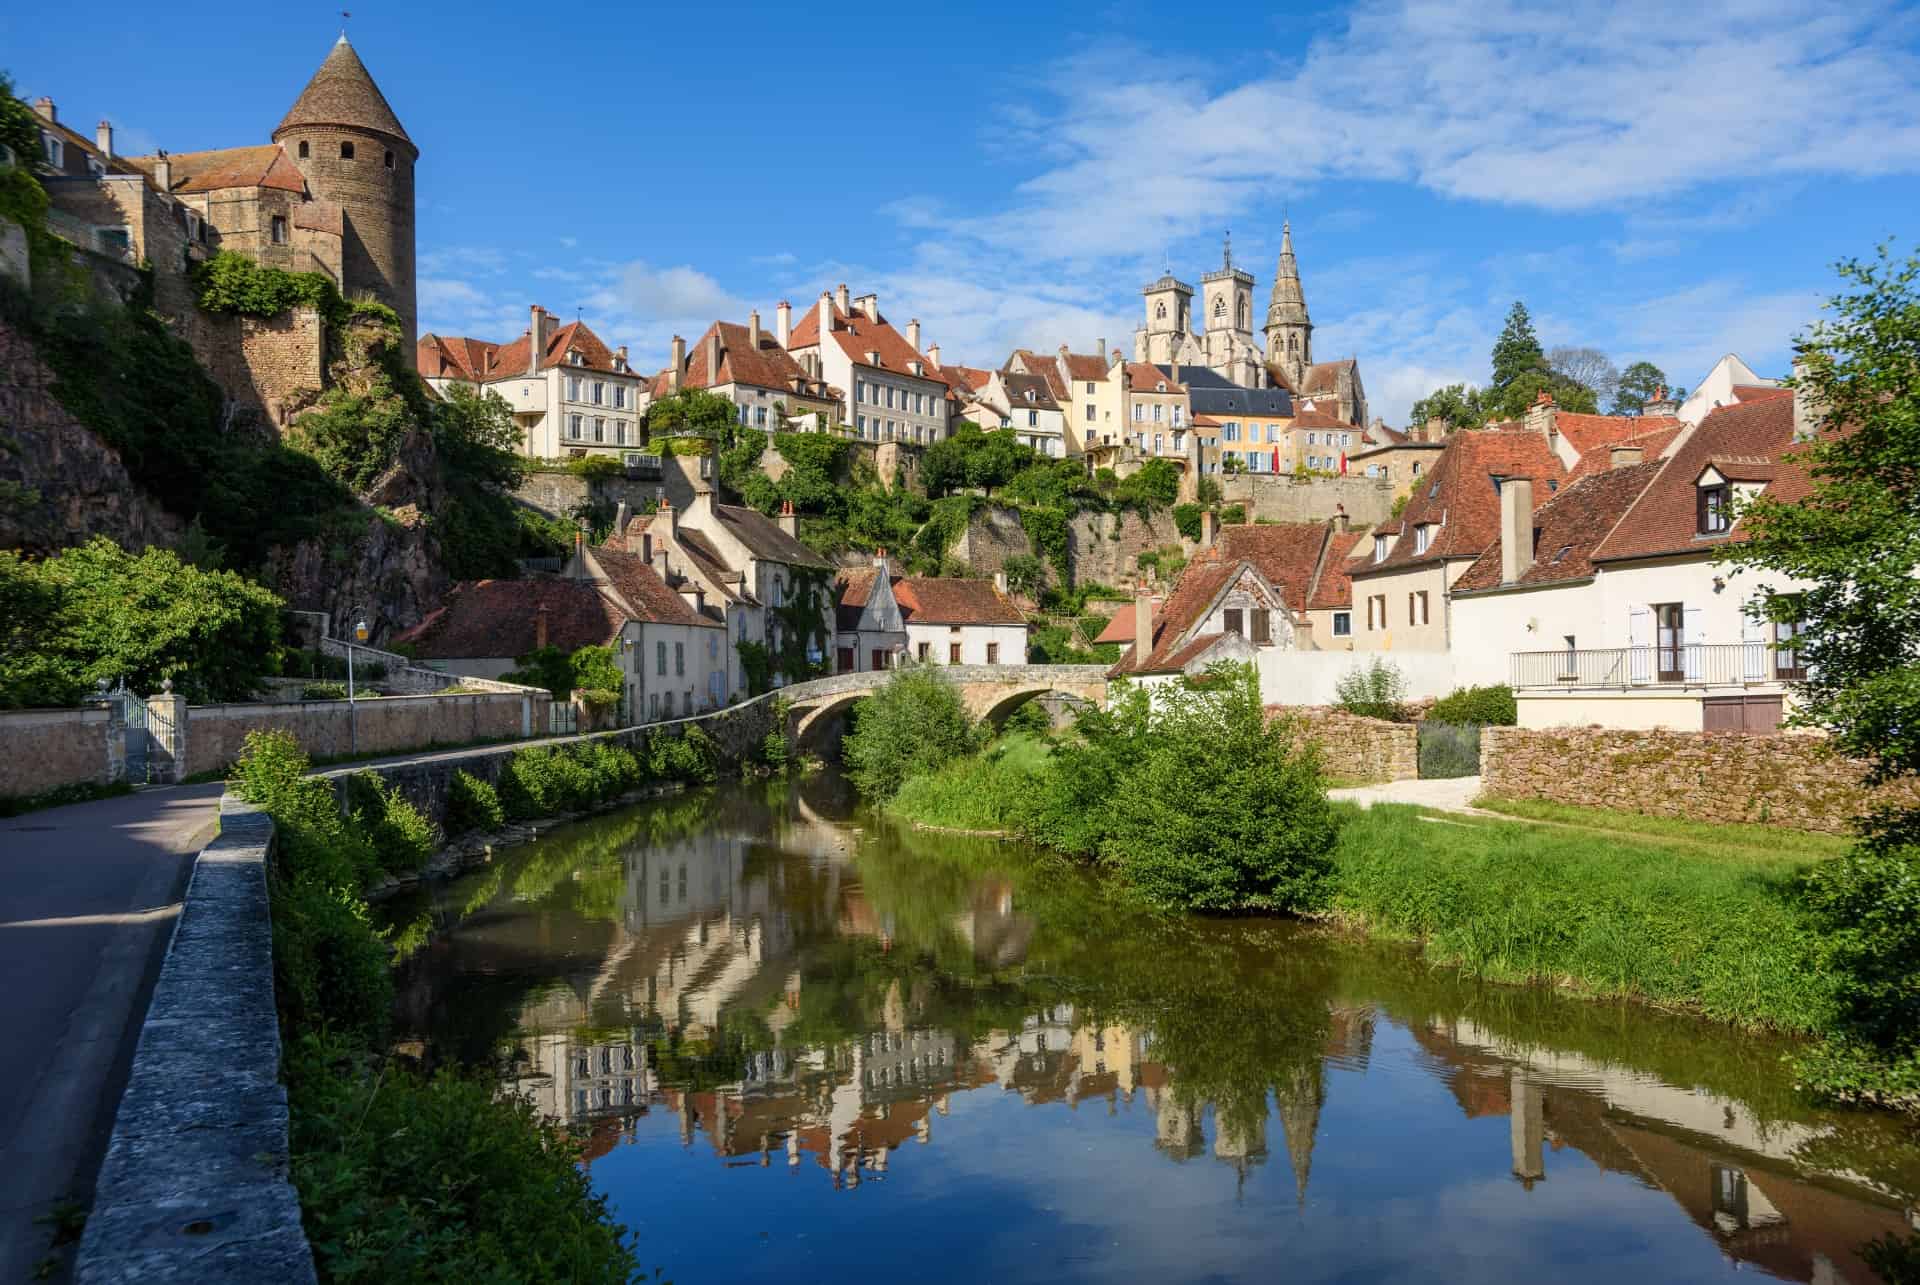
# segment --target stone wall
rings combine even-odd
[[[1372,526],[1390,517],[1395,491],[1390,479],[1351,474],[1343,477],[1296,477],[1285,474],[1238,474],[1219,477],[1223,505],[1244,504],[1249,522],[1258,519],[1286,522],[1311,522],[1328,520],[1342,507],[1355,526]]]
[[[1302,739],[1313,739],[1320,744],[1325,772],[1330,776],[1354,782],[1380,782],[1418,778],[1418,727],[1412,723],[1397,723],[1360,716],[1327,706],[1267,706],[1270,716],[1285,716],[1299,721]]]
[[[324,321],[315,309],[296,309],[268,319],[196,312],[184,319],[180,330],[211,377],[217,382],[235,407],[260,423],[284,428],[290,413],[313,400],[326,384],[326,338]]]
[[[1143,521],[1136,513],[1082,513],[1068,524],[1069,559],[1077,583],[1096,582],[1113,586],[1131,585],[1138,576],[1137,555],[1168,545],[1190,548],[1174,524],[1170,511],[1162,510]],[[973,514],[966,530],[950,552],[966,564],[974,575],[984,577],[1002,570],[1008,557],[1035,552],[1015,509],[989,504]]]
[[[537,471],[529,474],[525,482],[512,493],[515,499],[553,518],[568,519],[581,505],[591,502],[612,510],[624,501],[635,516],[645,515],[657,508],[659,491],[666,487],[665,479],[651,473],[636,478],[620,477],[592,479],[566,472]]]
[[[545,691],[516,690],[478,694],[380,697],[375,699],[233,704],[191,707],[184,770],[187,775],[223,770],[238,757],[249,731],[284,731],[290,733],[310,757],[399,753],[437,745],[460,745],[479,741],[524,738],[545,730],[551,698]]]
[[[1488,727],[1482,733],[1481,766],[1484,793],[1500,799],[1538,800],[1718,823],[1757,823],[1838,834],[1849,832],[1851,820],[1879,800],[1920,807],[1920,781],[1909,779],[1870,793],[1863,785],[1865,766],[1835,755],[1822,737],[1787,734],[1708,733],[1590,728],[1542,730]]]
[[[32,796],[69,785],[108,784],[125,778],[123,726],[109,707],[92,706],[74,709],[15,710],[0,712],[0,798]]]

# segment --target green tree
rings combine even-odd
[[[664,437],[684,436],[718,440],[724,445],[733,443],[738,423],[738,410],[732,400],[704,389],[688,387],[652,403],[647,409],[645,423],[649,441],[655,441]]]
[[[1116,502],[1122,505],[1132,505],[1145,508],[1164,508],[1173,504],[1178,496],[1181,474],[1180,468],[1170,459],[1155,458],[1147,461],[1134,473],[1119,482],[1115,495]]]
[[[559,647],[548,645],[516,658],[516,668],[502,675],[502,681],[548,689],[556,700],[566,701],[575,690],[622,691],[624,679],[613,651],[610,647],[586,646],[568,654]]]
[[[38,565],[11,551],[0,550],[0,708],[68,706],[79,702],[89,688],[79,665],[49,646],[59,631],[62,602],[59,586],[41,572]]]
[[[1529,313],[1523,302],[1517,300],[1511,308],[1502,331],[1494,344],[1491,356],[1492,372],[1491,387],[1496,390],[1503,390],[1524,375],[1545,367],[1545,355],[1535,333]]]
[[[1920,255],[1897,261],[1883,245],[1875,261],[1842,261],[1836,271],[1852,289],[1829,300],[1830,313],[1803,338],[1795,394],[1821,410],[1828,431],[1800,445],[1794,454],[1813,479],[1812,493],[1788,500],[1760,497],[1739,514],[1750,538],[1727,551],[1730,562],[1798,580],[1802,587],[1764,594],[1765,616],[1799,626],[1794,645],[1808,676],[1797,685],[1798,721],[1826,729],[1839,752],[1866,762],[1875,783],[1920,774],[1920,582],[1912,571],[1920,562]],[[1812,1059],[1810,1080],[1841,1096],[1914,1100],[1920,1093],[1920,810],[1888,810],[1862,819],[1862,841],[1848,856],[1819,866],[1808,880],[1809,901],[1830,932],[1843,975],[1845,1034]]]
[[[977,488],[991,494],[994,489],[1005,486],[1036,463],[1039,458],[1032,449],[1020,444],[1012,430],[984,431],[969,422],[961,422],[950,436],[928,447],[921,461],[920,478],[929,495],[937,497],[962,488]]]
[[[1478,389],[1462,383],[1455,383],[1438,389],[1415,403],[1410,411],[1409,426],[1416,429],[1437,418],[1444,421],[1448,431],[1478,427],[1484,420]]]
[[[1029,554],[1015,554],[1005,559],[1002,569],[1006,577],[1009,591],[1029,597],[1036,597],[1045,582],[1045,566],[1039,557]]]
[[[1659,390],[1665,388],[1669,398],[1678,401],[1686,397],[1686,389],[1670,385],[1664,372],[1651,362],[1638,361],[1631,364],[1621,372],[1617,382],[1611,413],[1621,415],[1638,414]]]
[[[494,391],[478,392],[457,382],[448,388],[432,414],[431,433],[438,455],[450,476],[475,485],[512,489],[524,482],[528,465],[521,449],[525,434],[513,417],[511,406]]]
[[[857,702],[841,751],[848,775],[863,795],[877,802],[890,798],[908,778],[928,773],[975,750],[980,738],[957,689],[938,669],[916,666],[897,671],[882,688]]]
[[[30,167],[37,167],[43,155],[37,118],[29,106],[15,95],[11,76],[0,70],[0,143],[10,151],[20,164]]]

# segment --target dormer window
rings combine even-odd
[[[1432,525],[1425,523],[1415,526],[1415,554],[1423,554],[1428,550],[1431,541]]]
[[[1167,387],[1165,381],[1159,381],[1156,385],[1156,392],[1165,392]]]
[[[63,167],[64,159],[64,148],[63,141],[49,131],[42,131],[43,145],[49,164],[58,169]]]
[[[1387,557],[1391,541],[1389,536],[1382,534],[1374,536],[1373,555],[1373,562],[1378,563],[1383,562]]]
[[[106,166],[100,158],[90,155],[86,158],[89,174],[95,177],[100,177],[106,174]]]
[[[1726,534],[1733,524],[1733,488],[1731,483],[1715,469],[1708,467],[1696,482],[1696,528],[1698,534],[1709,536]]]

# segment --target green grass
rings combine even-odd
[[[1538,801],[1484,799],[1476,801],[1476,807],[1514,817],[1603,830],[1690,845],[1706,845],[1728,857],[1793,858],[1815,860],[1839,855],[1853,845],[1852,838],[1764,825],[1713,823]]]
[[[1012,828],[1017,807],[1040,768],[1053,751],[1044,741],[1024,733],[1012,733],[976,755],[954,761],[937,771],[908,779],[886,806],[888,812],[915,823],[942,828],[981,831],[1003,831]]]
[[[1747,1027],[1809,1032],[1825,1029],[1834,1014],[1834,977],[1826,969],[1822,942],[1791,898],[1790,880],[1808,859],[1790,848],[1714,850],[1697,838],[1586,832],[1548,825],[1424,818],[1419,808],[1377,806],[1369,810],[1346,809],[1328,911],[1377,935],[1420,941],[1426,958],[1496,982],[1554,984],[1585,994],[1629,997]]]

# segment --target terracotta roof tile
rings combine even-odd
[[[1026,617],[992,581],[981,580],[906,576],[890,578],[896,600],[909,622],[925,624],[971,625],[1026,625]]]
[[[1371,545],[1371,532],[1364,532],[1335,536],[1307,604],[1308,610],[1329,610],[1349,608],[1354,604],[1350,572],[1357,564],[1356,559],[1363,556],[1362,551]]]
[[[1714,459],[1778,461],[1765,493],[1789,500],[1806,494],[1811,484],[1803,469],[1781,457],[1792,447],[1793,398],[1773,397],[1716,408],[1672,451],[1659,475],[1592,555],[1594,561],[1696,552],[1743,541],[1749,536],[1744,524],[1737,521],[1725,535],[1702,536],[1698,532],[1696,480]]]
[[[418,153],[406,131],[343,33],[275,130],[274,138],[293,128],[329,125],[363,129],[393,137]]]
[[[1004,373],[1001,378],[1007,387],[1012,405],[1039,409],[1059,409],[1050,381],[1046,376],[1017,373]],[[1031,399],[1026,396],[1030,391],[1033,395]]]
[[[1568,478],[1572,481],[1608,471],[1612,468],[1611,454],[1614,447],[1634,447],[1641,450],[1644,463],[1660,460],[1676,440],[1689,430],[1684,422],[1674,421],[1669,425],[1638,436],[1610,443],[1605,447],[1584,452]]]
[[[957,393],[966,391],[965,387],[947,376],[925,355],[916,351],[883,316],[876,323],[860,311],[843,312],[835,304],[832,308],[833,324],[831,338],[855,365],[868,365],[867,352],[877,353],[878,368],[914,378],[909,362],[920,362],[923,370],[919,377],[946,384]],[[821,344],[818,306],[807,310],[790,332],[789,349],[800,349]]]
[[[602,373],[639,377],[631,367],[623,370],[616,367],[614,353],[582,320],[559,327],[551,333],[538,365],[538,370],[567,365],[569,352],[578,352],[582,360],[578,368]],[[503,346],[493,347],[484,380],[495,381],[524,377],[527,373],[531,331],[523,331],[515,340]]]
[[[1615,416],[1555,411],[1554,420],[1557,431],[1566,438],[1583,459],[1596,451],[1604,455],[1607,447],[1653,433],[1682,427],[1681,422],[1672,416]]]
[[[1553,497],[1554,485],[1566,479],[1565,470],[1541,433],[1524,430],[1464,430],[1451,434],[1440,456],[1415,489],[1398,522],[1398,534],[1385,560],[1352,569],[1358,575],[1453,559],[1476,558],[1498,537],[1500,500],[1493,478],[1521,477],[1533,479],[1535,508]],[[1416,554],[1416,528],[1424,524],[1434,530],[1427,550]],[[1386,523],[1376,533],[1391,530]]]
[[[1044,379],[1052,395],[1058,400],[1068,397],[1066,382],[1060,374],[1058,363],[1055,357],[1024,349],[1017,349],[1010,357],[1005,369],[1010,372],[1015,365],[1024,366],[1028,375]]]
[[[1152,364],[1128,361],[1123,369],[1130,380],[1130,389],[1135,392],[1163,392],[1171,394],[1186,392],[1185,387]],[[1164,390],[1157,387],[1162,383],[1166,384]]]
[[[307,191],[304,178],[278,143],[168,154],[173,194],[186,194],[245,187],[268,187],[302,194]],[[157,170],[157,156],[125,157],[128,164],[152,176]]]
[[[1792,397],[1793,390],[1785,387],[1748,385],[1735,385],[1732,390],[1735,397],[1742,403],[1781,397]]]
[[[590,582],[544,577],[531,579],[467,581],[454,586],[438,608],[417,625],[397,636],[396,641],[411,645],[422,659],[517,658],[535,649],[538,610],[545,607],[547,644],[569,651],[585,646],[604,646],[617,637],[624,622],[621,611]]]
[[[1349,422],[1318,408],[1297,410],[1288,426],[1291,429],[1328,429],[1354,431],[1354,426]]]
[[[1135,640],[1136,608],[1132,601],[1122,605],[1110,618],[1100,634],[1095,639],[1095,643],[1109,643],[1130,644]],[[1152,609],[1157,614],[1164,602],[1164,597],[1157,595],[1152,598]]]
[[[1140,660],[1141,640],[1137,639],[1109,672],[1115,675],[1164,672],[1169,668],[1171,655],[1179,649],[1179,641],[1232,579],[1238,575],[1243,565],[1239,560],[1226,561],[1215,551],[1209,551],[1186,567],[1153,622],[1153,633],[1144,662]]]
[[[849,632],[857,630],[862,612],[869,602],[878,574],[877,567],[843,569],[835,578],[835,604],[837,628]]]
[[[1564,489],[1535,510],[1535,562],[1515,583],[1522,586],[1539,586],[1580,579],[1593,575],[1592,554],[1661,471],[1662,463],[1652,460],[1592,474]],[[1454,584],[1455,593],[1498,588],[1503,584],[1503,541],[1496,533],[1496,539]]]
[[[603,546],[592,550],[592,556],[606,574],[610,584],[633,610],[633,619],[651,623],[678,625],[701,625],[715,623],[709,618],[701,615],[673,588],[667,585],[646,561],[638,555],[621,549]]]
[[[1077,354],[1069,352],[1067,356],[1068,375],[1072,380],[1081,381],[1105,382],[1108,378],[1111,368],[1111,358],[1104,354]]]
[[[770,332],[762,330],[758,351],[753,348],[749,327],[740,324],[715,321],[688,351],[688,368],[682,383],[684,387],[705,388],[732,383],[818,398],[829,396],[826,384],[810,378]],[[720,369],[716,378],[707,371],[708,337],[718,333],[721,347]]]
[[[423,377],[461,378],[477,382],[488,368],[489,355],[496,346],[486,341],[463,337],[441,337],[430,333],[422,335],[417,344],[416,367]]]
[[[1289,611],[1304,611],[1333,525],[1328,522],[1308,523],[1236,524],[1219,528],[1219,547],[1226,560],[1245,559],[1253,563],[1267,580],[1279,590]]]

